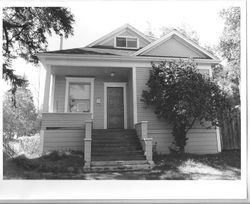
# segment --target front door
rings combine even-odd
[[[123,87],[107,87],[107,128],[112,129],[123,129],[124,127],[124,108]]]

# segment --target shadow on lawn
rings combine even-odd
[[[163,170],[167,169],[171,170],[176,173],[187,179],[223,179],[221,180],[228,179],[240,179],[240,166],[241,168],[240,159],[240,151],[236,150],[237,151],[225,151],[221,153],[217,154],[200,155],[190,154],[174,155],[160,156],[156,156],[155,159],[156,166],[155,169]]]
[[[152,170],[148,171],[113,172],[91,173],[83,173],[83,156],[81,152],[70,152],[66,153],[54,152],[48,155],[33,159],[27,159],[24,155],[5,161],[3,167],[4,179],[74,179],[89,180],[93,179],[98,180],[111,180],[115,179],[120,180],[200,180],[225,180],[240,179],[240,151],[230,151],[226,152],[223,152],[219,154],[201,155],[188,154],[178,155],[154,156],[155,166]]]
[[[76,174],[82,173],[84,162],[82,152],[72,151],[69,153],[53,152],[47,155],[42,156],[38,158],[30,159],[23,155],[4,161],[3,167],[3,171],[4,179],[60,179],[62,175],[67,174],[67,179],[70,179],[70,175],[72,176]]]

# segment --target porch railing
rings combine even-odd
[[[152,150],[153,140],[152,138],[148,138],[148,122],[146,121],[142,121],[138,123],[135,126],[136,131],[137,135],[138,136],[140,141],[145,155],[148,162],[152,164],[154,163],[153,160],[153,155]]]
[[[43,113],[42,116],[42,125],[41,129],[54,128],[76,128],[83,127],[85,121],[91,120],[91,113]]]

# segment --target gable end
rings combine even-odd
[[[132,49],[137,50],[144,47],[148,45],[152,42],[152,39],[149,38],[145,35],[133,27],[127,24],[115,30],[99,39],[88,45],[87,47],[94,47],[113,48]],[[122,46],[117,46],[116,39],[117,37],[126,38],[133,38],[137,40],[137,46],[131,47],[132,46],[128,46],[120,47]],[[126,42],[127,44],[127,39]]]
[[[192,58],[196,58],[214,60],[218,60],[218,58],[213,55],[197,44],[186,37],[176,30],[173,30],[168,34],[159,39],[134,53],[133,56],[146,56],[165,57]]]

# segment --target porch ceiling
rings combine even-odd
[[[52,74],[57,75],[76,76],[83,76],[102,77],[110,77],[110,75],[112,72],[116,75],[113,77],[119,78],[128,77],[129,73],[131,72],[131,68],[127,68],[105,67],[75,67],[57,66],[53,66],[51,72],[52,70]]]

